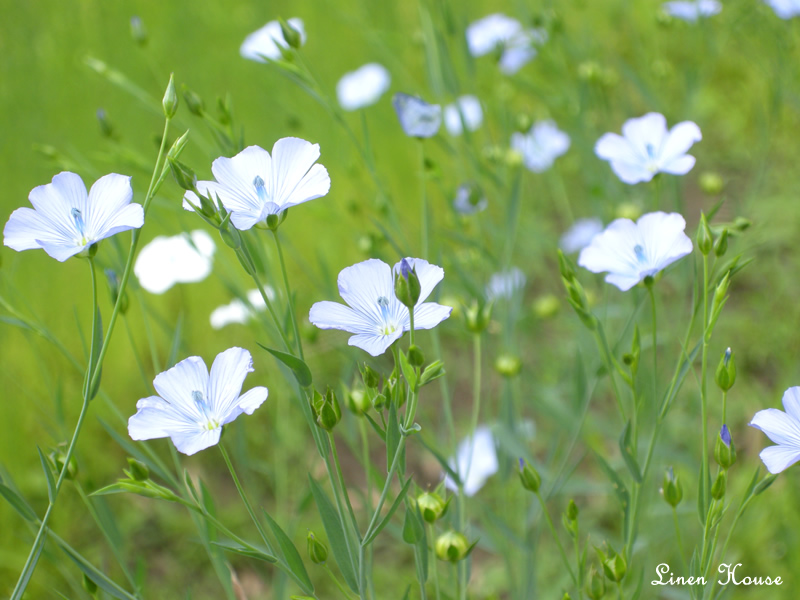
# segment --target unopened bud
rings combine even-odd
[[[419,347],[415,345],[411,345],[408,350],[408,358],[409,364],[413,367],[420,367],[424,364],[425,360],[424,355]]]
[[[327,431],[331,431],[341,419],[341,410],[335,392],[329,387],[324,397],[315,390],[312,401],[312,408],[316,417],[316,424]]]
[[[283,37],[286,42],[291,48],[298,49],[301,47],[302,39],[300,32],[282,18],[280,18],[279,21]]]
[[[184,85],[182,88],[183,99],[190,113],[198,117],[203,115],[204,111],[204,103],[201,97],[196,93]]]
[[[467,557],[474,547],[474,544],[470,545],[467,539],[463,534],[451,530],[439,536],[435,542],[435,550],[437,557],[441,560],[447,561],[455,563]]]
[[[722,257],[727,252],[728,246],[728,229],[724,228],[714,245],[714,252],[717,257]]]
[[[627,564],[625,559],[622,555],[615,552],[614,549],[609,547],[607,556],[599,550],[597,551],[601,559],[604,573],[607,578],[618,583],[624,578],[627,571]]]
[[[521,361],[519,357],[509,354],[501,354],[495,361],[494,366],[497,372],[503,376],[511,378],[519,374],[521,367]]]
[[[368,365],[364,363],[362,368],[360,369],[362,377],[364,383],[367,388],[377,388],[379,384],[380,380],[378,373],[375,371]]]
[[[174,74],[170,74],[169,82],[162,100],[162,106],[164,114],[167,119],[171,119],[176,113],[178,105],[178,99],[175,87],[174,78]]]
[[[177,160],[173,159],[169,159],[168,161],[171,172],[178,186],[185,190],[192,191],[196,189],[197,181],[197,176],[191,168]]]
[[[444,362],[437,360],[426,367],[421,374],[419,382],[420,386],[423,386],[445,375]]]
[[[429,523],[433,523],[438,520],[446,514],[449,503],[447,503],[436,493],[425,492],[419,495],[415,501],[424,520]]]
[[[556,315],[560,308],[560,303],[557,297],[552,294],[546,294],[536,299],[532,305],[532,309],[535,316],[540,319],[547,319]]]
[[[606,594],[606,585],[604,576],[596,571],[593,566],[589,576],[589,580],[586,589],[587,596],[592,600],[599,600]]]
[[[419,299],[421,291],[420,282],[415,270],[404,257],[400,264],[399,272],[396,273],[394,283],[395,295],[401,303],[411,310],[415,307]]]
[[[682,486],[677,475],[675,475],[672,467],[668,467],[666,470],[661,492],[666,502],[674,508],[681,502],[683,494]]]
[[[96,115],[101,132],[104,137],[109,138],[114,138],[114,129],[112,124],[108,118],[105,110],[101,108],[97,110]]]
[[[136,481],[146,481],[150,479],[149,469],[147,465],[129,456],[127,460],[129,466],[128,473],[131,478]]]
[[[106,269],[105,272],[112,304],[116,305],[119,298],[120,284],[120,280],[116,272],[112,269]],[[127,290],[123,295],[118,308],[119,313],[123,315],[127,312],[129,305]]]
[[[473,333],[479,333],[485,330],[489,323],[491,318],[492,304],[490,303],[479,302],[475,300],[471,305],[465,308],[464,312],[467,329]]]
[[[727,471],[723,469],[718,474],[712,486],[711,491],[711,495],[713,499],[718,500],[722,499],[726,493],[727,481]]]
[[[570,499],[566,512],[566,515],[569,520],[573,521],[577,520],[579,514],[579,510],[576,504],[573,499]]]
[[[358,416],[365,414],[370,409],[371,405],[368,397],[366,393],[363,389],[352,389],[346,396],[346,403],[349,410]]]
[[[733,353],[729,347],[723,354],[715,374],[715,380],[720,389],[725,392],[729,391],[734,385],[736,378],[736,368]]]
[[[541,478],[537,471],[526,461],[522,457],[519,460],[519,477],[524,489],[534,493],[538,493],[541,483]]]
[[[705,172],[700,175],[699,182],[699,186],[704,193],[710,196],[716,196],[722,192],[724,185],[724,180],[718,173],[712,172]]]
[[[704,213],[701,213],[701,217],[696,236],[696,243],[699,250],[703,255],[707,256],[712,249],[713,244],[713,240],[707,220]]]
[[[327,561],[328,553],[327,547],[322,542],[318,540],[313,532],[309,530],[307,537],[307,552],[310,559],[314,564],[322,565]]]
[[[734,444],[727,425],[722,425],[719,436],[716,441],[714,454],[716,462],[724,469],[726,470],[736,462],[736,452]]]

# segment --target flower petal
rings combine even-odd
[[[103,239],[124,230],[141,227],[144,222],[144,213],[141,205],[131,203],[133,196],[130,177],[113,173],[104,176],[97,180],[92,186],[88,196],[87,214],[84,215],[89,237],[96,240]]]
[[[592,272],[598,273],[607,271],[611,273],[620,274],[638,278],[639,272],[634,247],[642,242],[640,235],[635,223],[629,219],[615,219],[605,230],[594,237],[589,245],[581,251],[577,264]]]
[[[278,60],[282,58],[280,48],[286,48],[288,45],[285,40],[279,21],[270,21],[263,27],[247,36],[239,49],[242,57],[258,62],[266,62],[265,58],[273,60]],[[306,38],[303,21],[298,18],[289,18],[287,23],[300,34],[301,45],[305,43]]]
[[[402,336],[404,331],[403,329],[398,329],[390,335],[368,334],[360,334],[350,337],[348,341],[348,345],[358,347],[364,350],[370,354],[376,357],[383,354],[388,349],[391,344]]]
[[[128,423],[128,430],[131,438],[138,441],[161,438],[171,436],[174,432],[191,430],[196,423],[185,419],[186,415],[178,410],[171,404],[156,395],[142,399],[137,402],[137,413],[130,417]]]
[[[271,180],[267,185],[271,200],[283,208],[301,184],[307,175],[312,176],[313,183],[309,191],[315,193],[320,192],[314,198],[324,195],[329,189],[330,181],[327,177],[327,171],[322,167],[324,175],[319,173],[311,174],[310,170],[320,155],[319,145],[294,137],[286,137],[278,140],[274,145],[272,151],[272,165]],[[321,191],[325,184],[327,178],[327,186]]]
[[[800,423],[779,409],[771,408],[757,412],[749,424],[765,433],[774,443],[787,446],[800,447]]]
[[[664,141],[660,154],[660,160],[665,165],[680,157],[686,153],[693,144],[702,140],[702,135],[698,125],[690,121],[686,121],[678,124],[672,128]]]
[[[351,333],[373,335],[376,331],[375,323],[368,320],[359,312],[339,303],[327,301],[322,301],[314,304],[311,308],[309,314],[309,321],[320,329],[335,329],[347,331]]]
[[[344,110],[352,111],[372,105],[388,90],[392,79],[386,68],[377,63],[369,63],[352,72],[345,73],[338,82],[336,88],[338,101]]]
[[[636,155],[633,148],[628,140],[618,134],[612,133],[606,133],[596,142],[594,150],[596,155],[603,160],[614,161],[630,164],[636,164],[640,159]]]
[[[613,171],[624,183],[631,185],[642,182],[649,182],[656,173],[647,169],[643,163],[625,163],[613,161],[610,164]]]
[[[361,313],[367,321],[378,324],[382,322],[381,312],[377,300],[382,297],[392,300],[394,296],[394,288],[391,268],[381,260],[375,259],[370,259],[343,269],[338,275],[338,287],[340,295],[345,302],[357,312]]]
[[[330,177],[325,167],[319,164],[314,164],[308,172],[300,181],[293,191],[284,201],[281,205],[281,208],[286,208],[300,204],[327,195],[330,189]]]
[[[5,245],[15,250],[20,251],[42,247],[41,242],[58,243],[63,241],[59,231],[54,228],[50,222],[33,209],[23,207],[15,210],[11,215],[3,231]]]
[[[506,75],[513,75],[519,71],[523,66],[535,58],[537,53],[536,49],[528,45],[520,45],[518,46],[508,46],[502,54],[498,66],[501,72]]]
[[[657,155],[662,147],[667,135],[666,120],[663,114],[657,113],[649,113],[641,117],[631,119],[625,122],[622,128],[622,132],[625,138],[629,141],[637,155],[644,159],[651,155]]]
[[[211,408],[219,421],[223,422],[235,406],[241,392],[242,385],[248,373],[253,371],[252,357],[249,351],[238,347],[233,347],[218,354],[212,365],[207,388],[207,399]]]
[[[193,415],[199,420],[201,416],[192,397],[192,392],[198,391],[204,394],[208,388],[208,370],[202,358],[195,356],[184,359],[166,371],[159,374],[155,377],[153,384],[160,397],[170,403],[174,409],[184,413],[188,416]]]
[[[659,211],[644,215],[638,220],[637,224],[650,264],[660,271],[673,262],[690,253],[693,248],[691,240],[684,233],[686,225],[684,218],[678,213],[666,213]]]
[[[692,169],[696,161],[694,157],[690,155],[683,155],[667,163],[662,164],[660,167],[660,171],[676,175],[684,175]]]
[[[29,195],[29,200],[39,214],[51,223],[62,234],[65,239],[74,239],[79,237],[71,212],[73,208],[78,209],[84,217],[88,211],[87,202],[88,196],[82,179],[77,174],[69,172],[61,172],[53,177],[51,183],[34,188]]]
[[[431,329],[450,316],[453,309],[450,307],[431,302],[427,303],[419,304],[415,307],[414,314],[414,323],[415,329]]]
[[[795,386],[787,389],[784,393],[782,400],[783,405],[788,415],[800,423],[800,387]]]
[[[468,131],[474,131],[478,129],[482,123],[483,119],[483,113],[480,102],[476,96],[469,95],[459,97],[456,103],[447,105],[444,109],[444,119],[445,127],[451,135],[457,136],[462,134],[464,123]]]
[[[449,461],[451,468],[457,472],[462,481],[464,492],[467,496],[473,496],[482,488],[488,478],[499,470],[494,439],[490,428],[486,426],[478,426],[475,431],[473,436],[465,438],[459,445],[456,458]],[[448,475],[445,479],[445,485],[450,489],[458,492],[458,487]]]
[[[174,433],[170,436],[176,448],[185,455],[192,455],[200,451],[215,445],[219,442],[222,429],[223,428],[219,427],[211,430],[200,430],[196,432],[184,432]]]
[[[270,181],[272,170],[272,160],[268,152],[259,146],[254,145],[246,148],[232,158],[222,157],[216,158],[212,164],[212,172],[219,185],[215,187],[208,186],[205,190],[198,187],[200,192],[212,191],[217,193],[226,209],[233,211],[251,210],[260,212],[263,202],[259,199],[255,185],[255,177],[260,177],[265,182],[266,190],[270,190]]]
[[[800,460],[800,447],[793,447],[777,445],[764,448],[759,455],[761,459],[771,474],[778,474],[787,468]]]

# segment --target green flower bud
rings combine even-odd
[[[232,99],[229,93],[223,98],[218,96],[217,101],[218,120],[221,125],[226,126],[231,124],[233,119],[232,110]]]
[[[60,473],[63,469],[66,456],[66,444],[60,444],[49,453],[49,458],[54,466],[57,473]],[[65,475],[65,479],[70,480],[74,480],[78,473],[78,465],[74,454],[70,459],[66,474]]]
[[[169,82],[162,100],[162,106],[164,114],[170,120],[176,113],[178,105],[178,99],[175,87],[174,78],[174,74],[170,74]]]
[[[460,533],[451,530],[442,534],[436,539],[434,547],[437,557],[441,560],[455,563],[467,557],[475,546],[474,542],[471,546],[466,537]]]
[[[752,224],[752,221],[744,217],[737,217],[734,221],[734,228],[739,232],[743,232],[749,228]]]
[[[524,489],[537,494],[541,484],[541,478],[537,471],[526,461],[522,457],[519,460],[519,477]]]
[[[420,367],[424,364],[425,360],[424,355],[419,347],[415,345],[410,345],[408,352],[408,360],[410,365],[414,367]]]
[[[309,530],[307,537],[307,552],[310,559],[314,564],[322,565],[326,562],[328,555],[327,547],[322,542],[318,540],[313,532]]]
[[[226,219],[223,225],[219,229],[219,233],[221,238],[226,245],[235,250],[239,249],[242,244],[241,233],[230,223],[230,219]]]
[[[387,404],[387,397],[383,393],[379,393],[375,395],[372,401],[372,405],[376,411],[382,410]]]
[[[341,410],[335,392],[329,387],[324,397],[315,390],[312,400],[312,408],[315,415],[317,425],[327,431],[331,431],[341,419]]]
[[[724,228],[719,236],[715,242],[714,247],[714,252],[717,257],[722,257],[727,252],[728,246],[728,229]]]
[[[609,579],[617,583],[621,582],[627,571],[627,562],[621,554],[617,554],[613,548],[609,547],[607,554],[596,548],[597,553],[600,558],[605,576]]]
[[[723,469],[718,474],[712,486],[711,491],[711,495],[713,499],[718,500],[722,499],[726,493],[727,481],[727,471]]]
[[[507,166],[511,168],[516,168],[520,167],[523,163],[523,157],[522,153],[517,150],[513,149],[507,149],[504,155],[504,161]]]
[[[485,330],[489,323],[491,318],[492,304],[481,302],[474,300],[470,306],[465,308],[464,312],[467,328],[471,333],[480,333]]]
[[[424,520],[429,523],[433,523],[445,515],[449,506],[449,502],[443,501],[441,497],[435,493],[426,492],[419,495],[416,500],[417,506]]]
[[[736,462],[736,452],[730,432],[727,425],[723,425],[716,441],[714,454],[716,462],[724,469],[726,470]]]
[[[700,175],[699,182],[699,186],[704,193],[710,196],[716,196],[722,192],[724,185],[724,180],[720,174],[713,172],[705,172]]]
[[[566,512],[567,518],[571,521],[577,520],[579,514],[579,510],[576,504],[573,499],[570,499]]]
[[[558,298],[552,294],[546,294],[536,299],[533,304],[532,307],[533,312],[536,317],[543,320],[550,318],[556,315],[560,308],[560,303]]]
[[[395,274],[394,287],[395,291],[395,295],[401,303],[411,310],[415,307],[420,297],[421,289],[419,279],[416,273],[416,269],[411,267],[410,263],[403,257],[399,272]]]
[[[519,357],[509,354],[501,354],[495,361],[494,366],[496,371],[503,376],[509,378],[514,377],[519,374],[522,365]]]
[[[565,282],[565,285],[572,282],[575,278],[575,274],[573,266],[570,260],[565,256],[563,252],[559,248],[558,255],[559,269],[562,277]]]
[[[527,132],[533,126],[533,121],[530,115],[526,113],[520,113],[515,117],[516,130],[522,132]]]
[[[727,348],[722,357],[715,373],[715,380],[720,389],[725,392],[729,391],[734,385],[736,378],[736,369],[733,355],[730,348]]]
[[[668,467],[666,470],[661,490],[664,499],[668,504],[674,508],[681,502],[683,494],[682,486],[677,475],[675,475],[672,467]]]
[[[696,236],[696,244],[700,252],[706,257],[711,252],[713,245],[713,238],[706,218],[704,213],[701,213],[701,217]]]
[[[141,482],[149,480],[150,476],[149,469],[147,465],[129,456],[127,460],[129,468],[127,473],[131,479]]]
[[[616,218],[626,218],[635,221],[641,216],[642,210],[639,205],[632,203],[622,203],[617,206],[615,213]]]
[[[423,386],[445,375],[444,363],[440,359],[426,366],[421,375],[419,381],[419,385]]]
[[[140,17],[134,15],[130,20],[130,34],[135,43],[141,47],[146,46],[148,39],[148,33]]]
[[[364,363],[362,368],[360,369],[362,377],[364,384],[367,388],[377,388],[379,384],[380,380],[378,373],[373,370],[370,366]]]
[[[360,416],[366,413],[371,407],[370,401],[365,391],[361,389],[354,389],[349,391],[346,396],[346,403],[349,410],[355,414]]]
[[[168,161],[171,172],[178,186],[185,190],[192,191],[196,189],[197,181],[197,176],[191,168],[177,160],[169,159]]]
[[[302,40],[300,32],[283,19],[279,17],[279,21],[283,37],[290,48],[299,49],[302,43]]]
[[[271,214],[267,216],[266,221],[266,227],[272,231],[277,231],[278,227],[284,222],[288,215],[288,208],[276,214]]]
[[[599,600],[606,594],[606,587],[605,578],[592,567],[588,580],[588,583],[586,589],[587,596],[592,600]]]
[[[183,84],[182,89],[182,93],[184,101],[190,113],[201,118],[204,112],[204,103],[201,97],[196,93]]]

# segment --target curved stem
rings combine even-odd
[[[570,565],[570,563],[553,523],[552,519],[547,508],[546,503],[540,492],[537,490],[536,495],[541,505],[543,513],[551,533],[557,545],[563,562],[574,584],[577,584],[577,579]]]
[[[709,322],[709,303],[708,282],[709,278],[708,267],[708,255],[703,255],[703,316],[701,374],[701,409],[702,431],[702,480],[701,497],[704,511],[708,509],[709,483],[708,427],[706,382],[707,368],[708,328]]]
[[[299,331],[293,300],[281,244],[277,230],[272,230],[276,245],[283,277],[285,290],[296,343],[298,353],[301,360],[305,360],[301,341]]]

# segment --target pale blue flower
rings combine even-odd
[[[453,204],[454,209],[460,214],[465,215],[473,215],[486,209],[488,205],[488,200],[478,185],[473,183],[465,183],[458,187]]]
[[[557,158],[566,153],[570,146],[570,139],[567,134],[559,130],[554,121],[548,120],[535,123],[527,134],[516,132],[511,135],[511,148],[520,153],[526,168],[533,172],[543,172],[549,169]]]
[[[188,234],[181,234],[174,236],[157,236],[139,252],[134,267],[134,273],[143,289],[154,294],[162,294],[178,283],[192,283],[204,280],[212,272],[212,261],[216,247],[210,235],[205,230],[196,230]]]
[[[356,70],[343,75],[337,84],[336,90],[339,103],[344,110],[352,111],[372,105],[388,90],[391,82],[391,77],[387,69],[378,63],[369,63]]]
[[[484,485],[487,479],[498,471],[498,462],[494,440],[491,430],[487,425],[478,426],[473,435],[462,440],[458,448],[456,456],[448,461],[450,468],[458,474],[463,484],[464,493],[470,497],[476,494]],[[444,482],[446,487],[454,491],[458,491],[458,487],[453,479],[446,473]]]
[[[241,298],[236,298],[228,304],[217,307],[210,315],[210,324],[213,329],[220,329],[230,324],[245,324],[256,315],[253,311],[262,311],[266,310],[266,302],[257,288],[246,292],[247,304]],[[264,286],[265,293],[271,302],[275,300],[276,296],[274,289],[269,286]]]
[[[722,8],[721,3],[716,0],[693,0],[689,1],[673,1],[664,3],[663,8],[670,15],[688,22],[696,22],[702,17],[707,17],[715,15],[721,12]]]
[[[268,391],[266,387],[254,387],[242,395],[241,391],[244,380],[248,373],[253,371],[251,354],[246,349],[233,347],[216,356],[210,374],[202,358],[195,356],[183,360],[168,370],[157,375],[153,383],[158,395],[142,399],[137,402],[137,413],[128,420],[129,436],[136,441],[170,437],[178,450],[184,454],[191,455],[218,443],[223,426],[233,421],[241,414],[251,414],[267,399]]]
[[[63,172],[53,177],[51,183],[34,188],[29,195],[29,200],[35,209],[19,208],[12,213],[4,229],[4,245],[18,251],[40,248],[52,257],[62,262],[72,256],[82,253],[96,243],[119,232],[142,227],[144,220],[144,212],[141,205],[131,203],[133,195],[129,177],[111,173],[96,181],[88,194],[80,176],[70,172]]]
[[[321,329],[335,329],[347,331],[354,334],[348,341],[349,345],[359,347],[374,356],[382,355],[390,345],[411,328],[408,309],[396,298],[394,288],[394,277],[401,270],[402,260],[392,268],[381,260],[370,259],[343,269],[338,276],[339,293],[348,306],[335,302],[325,301],[314,303],[309,314],[309,321]],[[452,308],[425,301],[445,275],[443,269],[417,257],[405,259],[412,269],[416,269],[421,289],[419,298],[414,310],[414,329],[431,329],[450,316]]]
[[[472,56],[479,57],[500,50],[499,68],[505,75],[511,75],[515,73],[536,56],[535,44],[543,44],[547,39],[546,31],[539,29],[525,29],[519,21],[505,15],[497,13],[483,18],[469,25],[466,31],[466,37],[469,51]]]
[[[622,128],[623,137],[613,133],[604,134],[595,145],[595,153],[599,158],[610,161],[612,169],[623,182],[630,184],[650,181],[656,174],[663,172],[678,175],[684,175],[692,169],[696,159],[686,153],[692,145],[702,139],[699,127],[692,121],[681,122],[668,131],[665,117],[658,113],[648,113],[642,117],[627,120]]]
[[[578,219],[568,231],[563,234],[560,240],[559,246],[565,253],[570,254],[581,250],[590,244],[594,237],[603,230],[603,222],[597,217]]]
[[[517,266],[497,273],[492,275],[489,282],[486,287],[486,295],[489,300],[510,299],[518,292],[523,289],[526,283],[526,278],[523,272]]]
[[[470,95],[466,95],[458,98],[456,102],[446,106],[444,110],[444,119],[445,127],[451,135],[458,136],[462,134],[464,125],[466,125],[467,130],[474,131],[480,127],[483,121],[483,112],[480,102],[477,97]]]
[[[760,452],[760,457],[771,474],[779,473],[800,460],[800,387],[791,387],[785,391],[782,400],[785,412],[774,408],[765,409],[757,412],[749,424],[765,433],[776,445],[765,448]]]
[[[608,272],[605,281],[614,285],[622,291],[627,291],[648,276],[654,276],[670,264],[692,252],[692,242],[684,233],[686,222],[680,214],[674,213],[655,212],[643,215],[636,223],[626,218],[615,219],[605,230],[594,237],[589,245],[582,250],[577,263],[593,273]]]
[[[289,47],[285,39],[279,21],[275,20],[269,22],[263,27],[246,37],[240,48],[240,55],[247,59],[264,63],[267,59],[278,60],[282,58],[281,50]],[[299,33],[301,45],[305,44],[306,38],[303,21],[298,18],[289,18],[286,23]]]
[[[315,163],[320,155],[319,145],[298,138],[291,137],[279,139],[273,146],[272,154],[258,146],[247,147],[232,158],[220,157],[212,163],[212,172],[217,181],[197,181],[198,191],[214,200],[217,196],[227,211],[231,213],[231,222],[238,230],[247,230],[260,223],[264,223],[268,216],[280,213],[288,208],[326,195],[330,188],[330,178],[324,166]],[[190,203],[199,206],[201,201],[192,191],[186,191],[183,204],[185,210],[194,210]]]
[[[764,0],[773,9],[777,16],[783,19],[789,19],[800,15],[800,0]]]
[[[417,97],[399,92],[394,95],[392,102],[402,128],[406,135],[410,137],[427,138],[434,136],[440,128],[442,119],[442,109],[440,105],[431,105]]]

